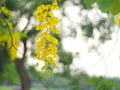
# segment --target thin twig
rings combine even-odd
[[[116,39],[114,44],[111,50],[106,57],[102,60],[97,62],[98,63],[93,65],[87,69],[85,70],[88,71],[94,67],[95,66],[102,61],[104,61],[105,69],[105,73],[103,77],[105,78],[105,76],[106,76],[108,71],[107,67],[107,63],[106,65],[108,59],[113,52],[115,47],[116,47],[117,43],[119,45],[118,41],[119,31],[119,27],[116,32]]]
[[[29,13],[28,17],[28,21],[26,25],[23,29],[22,32],[25,32],[27,29],[30,23],[31,18],[32,14]]]
[[[11,43],[13,47],[13,37],[11,32],[10,29],[9,25],[3,15],[2,11],[1,9],[1,13],[0,16],[5,23],[6,23],[8,30],[11,40]]]
[[[118,42],[119,29],[120,28],[117,28],[116,37],[115,43],[114,44],[111,50],[108,55],[104,60],[105,67],[106,71],[104,77],[107,75],[107,64],[106,63],[111,54],[113,53],[114,49],[116,46]]]
[[[8,48],[11,49],[12,47],[16,50],[21,54],[22,54],[14,45],[13,41],[13,37],[11,31],[10,32],[10,27],[6,19],[4,18],[3,13],[0,7],[1,12],[0,15],[0,16],[7,26],[10,37],[11,41],[11,47]]]

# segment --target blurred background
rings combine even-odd
[[[19,47],[17,53],[17,58],[14,60],[12,60],[8,52],[6,43],[9,36],[6,23],[2,21],[2,15],[0,12],[0,71],[0,90],[120,90],[120,70],[119,72],[120,64],[120,58],[119,31],[119,27],[114,25],[114,17],[110,14],[101,12],[98,8],[96,3],[93,4],[90,9],[87,9],[83,1],[84,0],[59,0],[59,4],[60,8],[58,11],[54,11],[54,14],[60,19],[60,23],[57,27],[61,30],[61,35],[54,35],[59,40],[58,51],[59,58],[57,61],[57,65],[53,73],[47,74],[45,72],[41,72],[40,68],[43,64],[43,62],[39,62],[40,66],[36,67],[35,65],[37,61],[35,54],[35,37],[39,31],[34,30],[37,23],[33,14],[38,5],[44,4],[48,4],[52,2],[52,0],[6,0],[6,6],[12,13],[11,17],[3,15],[7,22],[11,22],[13,31],[17,32],[20,38]],[[0,9],[3,4],[0,0]],[[15,38],[17,37],[12,37]]]

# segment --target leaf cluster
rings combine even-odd
[[[96,2],[99,8],[102,12],[109,12],[113,15],[115,15],[119,13],[120,11],[119,7],[120,9],[120,0],[84,0],[84,4],[85,4],[87,9],[89,9],[92,5],[92,4]]]

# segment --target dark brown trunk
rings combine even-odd
[[[21,82],[21,90],[30,90],[30,83],[31,85],[30,79],[25,68],[24,64],[24,60],[20,59],[19,59],[15,60],[15,62],[16,68],[20,78]]]

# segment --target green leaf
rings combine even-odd
[[[85,0],[83,1],[85,5],[87,8],[88,10],[91,6],[96,0]]]
[[[20,7],[22,3],[21,4],[20,0],[8,0],[4,3],[6,3],[6,7],[11,10],[14,11],[20,10]]]
[[[120,0],[114,0],[112,5],[110,9],[111,14],[114,15],[118,14],[120,11]]]
[[[111,6],[112,6],[113,0],[97,0],[97,3],[99,8],[102,12],[106,12],[109,11]],[[114,1],[115,1],[116,0],[114,0]]]
[[[27,38],[27,34],[22,32],[18,32],[18,35],[22,38]]]

